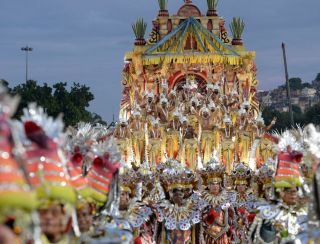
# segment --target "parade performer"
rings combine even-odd
[[[190,169],[195,170],[197,167],[197,161],[199,150],[199,143],[198,136],[194,129],[191,125],[188,124],[183,139],[183,152],[182,152],[185,166],[189,167]]]
[[[186,167],[183,167],[179,161],[170,160],[165,163],[165,167],[159,171],[159,175],[161,183],[166,193],[166,199],[162,201],[156,206],[157,218],[159,222],[159,228],[157,243],[197,243],[198,238],[195,225],[200,222],[200,213],[198,203],[198,198],[193,193],[197,181],[194,173]]]
[[[162,151],[162,143],[163,143],[161,139],[162,135],[160,126],[160,122],[159,118],[157,118],[151,117],[151,126],[148,128],[149,132],[149,146],[148,150],[149,154],[149,161],[154,164],[159,164],[161,161],[163,152]]]
[[[107,243],[131,243],[133,238],[132,229],[129,223],[120,213],[119,205],[120,203],[119,178],[118,174],[120,166],[120,161],[121,157],[115,142],[112,137],[112,133],[105,128],[97,127],[98,130],[103,132],[102,134],[97,136],[97,142],[92,147],[91,152],[92,164],[86,177],[88,181],[88,185],[94,190],[92,197],[97,207],[97,213],[94,222],[93,221],[94,230],[88,242]]]
[[[180,134],[179,135],[180,125],[181,127],[180,119],[181,113],[177,110],[176,109],[173,113],[173,118],[169,123],[167,126],[166,135],[166,151],[169,158],[171,158],[176,159],[178,155],[179,151],[180,143],[180,138],[179,140]]]
[[[18,104],[19,99],[16,97],[12,97],[6,94],[6,89],[0,86],[0,243],[8,244],[15,243],[23,243],[38,238],[30,233],[35,230],[31,228],[32,221],[31,212],[36,209],[37,201],[35,191],[31,189],[28,180],[24,163],[21,159],[22,148],[21,148],[14,144],[19,144],[18,138],[14,135],[10,125],[10,118],[14,113]],[[11,138],[15,138],[14,142]],[[15,150],[15,158],[14,155],[14,148]]]
[[[145,141],[144,124],[143,120],[141,116],[141,113],[138,108],[133,111],[132,121],[131,122],[130,128],[132,143],[133,150],[135,162],[137,162],[137,164],[141,164],[144,158],[145,148]]]
[[[148,163],[144,162],[135,173],[136,178],[134,182],[136,187],[135,190],[136,192],[134,201],[132,201],[128,208],[127,216],[130,223],[134,229],[135,242],[144,244],[145,243],[156,243],[156,236],[158,225],[155,214],[153,210],[155,204],[159,202],[163,197],[159,195],[160,191],[156,175],[152,172],[150,167]]]
[[[229,175],[233,168],[233,164],[235,156],[235,141],[234,139],[235,135],[235,131],[233,127],[232,126],[232,122],[229,116],[225,114],[223,121],[224,123],[224,127],[221,131],[221,135],[222,139],[221,138],[222,150],[222,161],[225,167],[226,167],[226,171]]]
[[[274,179],[274,185],[280,201],[275,205],[262,206],[259,213],[251,227],[249,235],[252,239],[254,243],[282,243],[293,242],[299,234],[305,233],[307,224],[307,213],[305,205],[299,204],[299,199],[298,192],[299,188],[302,184],[301,180],[302,176],[299,170],[299,165],[302,159],[303,155],[301,152],[293,149],[302,149],[299,144],[291,133],[287,131],[282,136],[278,145],[279,149],[278,158],[278,162],[276,172]]]
[[[258,189],[258,199],[256,200],[255,207],[263,206],[264,205],[268,205],[274,201],[275,196],[273,184],[272,184],[275,172],[274,172],[273,168],[276,164],[271,160],[268,161],[268,162],[261,167],[259,169],[256,173],[256,177]]]
[[[225,244],[230,243],[228,238],[229,224],[229,216],[228,212],[230,205],[228,202],[228,195],[223,187],[223,183],[225,171],[225,167],[221,166],[220,163],[213,159],[211,159],[208,163],[207,167],[201,170],[200,173],[203,183],[204,188],[201,193],[201,197],[205,207],[202,211],[202,219],[200,229],[200,243],[217,244]]]
[[[129,130],[127,121],[122,118],[120,118],[120,122],[119,125],[118,123],[114,132],[114,137],[117,138],[117,142],[116,140],[119,149],[121,153],[122,160],[125,162],[129,162],[128,161],[131,156],[132,152],[131,147],[132,149],[131,141],[129,140],[130,136],[130,132]]]
[[[251,188],[251,181],[253,174],[252,170],[246,165],[242,163],[238,163],[234,168],[234,169],[231,173],[235,190],[230,196],[230,200],[234,210],[233,214],[229,214],[231,215],[232,241],[243,243],[248,243],[248,239],[247,235],[251,224],[255,216],[254,209],[253,210],[255,198]]]
[[[299,235],[297,239],[302,243],[308,243],[312,244],[320,242],[320,193],[320,131],[312,124],[308,124],[303,130],[303,142],[305,146],[303,161],[306,166],[311,169],[312,174],[308,174],[309,178],[311,175],[311,182],[306,181],[310,187],[310,190],[308,206],[308,219],[307,232]]]
[[[71,219],[75,212],[76,195],[74,190],[70,183],[70,179],[67,170],[67,161],[60,147],[64,136],[63,129],[63,123],[60,117],[54,119],[48,116],[41,107],[37,107],[36,104],[29,104],[28,108],[24,109],[24,113],[21,119],[23,123],[19,123],[21,131],[20,135],[25,146],[25,151],[24,156],[27,166],[27,171],[31,184],[36,190],[39,206],[38,212],[40,217],[40,225],[43,234],[41,238],[44,243],[69,243],[70,239],[68,232],[70,228]],[[77,226],[74,226],[75,233],[77,231]]]
[[[90,230],[92,230],[93,218],[94,214],[96,210],[96,206],[93,199],[94,190],[90,186],[89,188],[88,179],[84,176],[87,174],[86,169],[89,165],[84,166],[84,161],[89,157],[87,156],[92,148],[91,148],[96,141],[96,134],[90,123],[79,123],[76,129],[69,132],[71,137],[68,141],[69,157],[68,167],[68,171],[70,176],[70,182],[76,191],[77,195],[77,202],[76,206],[77,216],[77,222],[81,236],[81,241],[84,241],[90,234]]]
[[[214,149],[215,141],[215,135],[213,119],[212,113],[206,105],[205,105],[200,109],[200,113],[198,117],[199,125],[201,126],[200,130],[201,134],[201,156],[203,164],[206,165],[209,161],[211,156]]]

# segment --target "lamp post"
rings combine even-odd
[[[294,121],[292,107],[291,98],[290,87],[288,71],[287,65],[286,54],[285,45],[286,44],[282,43],[283,56],[284,62],[285,74],[286,84],[287,98],[289,110],[290,120],[291,126],[294,126]]]
[[[28,52],[30,52],[34,49],[33,48],[26,46],[27,47],[23,47],[22,46],[21,51],[25,51],[26,53],[26,83],[28,80]]]

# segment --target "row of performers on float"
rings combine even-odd
[[[116,194],[117,176],[120,165],[120,154],[106,127],[98,125],[82,124],[65,132],[61,117],[55,119],[45,114],[44,110],[32,103],[24,111],[21,121],[14,121],[10,119],[18,104],[18,99],[5,94],[5,89],[0,89],[0,230],[0,243],[4,244],[23,243],[92,243],[96,241],[100,243],[129,243],[132,238],[132,230],[128,222],[117,215],[117,208],[109,209],[116,200],[108,196]],[[67,144],[62,139],[68,137]]]
[[[147,89],[142,96],[139,86],[134,87],[134,92],[133,99],[129,101],[129,105],[125,109],[128,114],[132,114],[137,110],[140,112],[142,117],[155,116],[159,116],[161,123],[168,123],[174,112],[179,110],[183,114],[190,114],[205,110],[209,110],[208,112],[212,113],[218,122],[223,119],[223,114],[228,113],[234,122],[236,116],[240,107],[245,108],[247,113],[250,106],[250,101],[255,99],[253,94],[242,91],[240,96],[238,90],[235,86],[231,93],[225,94],[221,91],[221,87],[219,84],[207,83],[205,87],[199,89],[197,81],[187,79],[186,83],[182,87],[169,90],[167,82],[161,82],[161,91],[158,95],[154,93],[154,86],[151,90]]]
[[[184,164],[194,170],[200,159],[201,164],[206,165],[214,153],[220,159],[227,168],[227,172],[231,172],[234,161],[239,160],[248,164],[251,155],[258,166],[262,165],[267,159],[274,156],[272,149],[273,142],[267,137],[265,137],[266,133],[275,123],[275,118],[268,127],[265,124],[261,114],[255,119],[249,116],[245,109],[241,108],[235,122],[226,114],[223,119],[218,120],[207,110],[194,114],[196,121],[189,120],[192,115],[183,115],[179,112],[175,112],[172,119],[167,124],[163,124],[159,118],[151,117],[143,119],[140,113],[136,111],[130,118],[128,122],[121,120],[117,126],[114,135],[117,140],[118,146],[125,162],[136,161],[139,165],[145,158],[147,152],[148,161],[156,163],[164,162],[166,157],[178,159]]]
[[[181,162],[170,160],[165,163],[160,164],[156,173],[152,173],[144,163],[137,171],[131,170],[120,176],[120,186],[121,190],[120,207],[121,212],[129,221],[134,229],[135,243],[209,243],[213,244],[234,243],[279,243],[283,241],[291,241],[307,233],[307,212],[305,195],[301,194],[300,184],[291,182],[285,187],[278,187],[273,182],[274,170],[264,165],[254,176],[252,171],[242,163],[237,165],[231,175],[233,183],[232,187],[226,187],[224,183],[225,168],[214,161],[210,161],[205,169],[198,171],[198,176],[188,168],[181,166]],[[253,178],[257,179],[255,188]],[[138,187],[134,187],[138,181]]]

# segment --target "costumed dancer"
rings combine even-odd
[[[253,174],[252,170],[246,165],[242,163],[238,163],[234,168],[234,169],[231,173],[231,178],[233,179],[233,183],[235,190],[230,196],[230,200],[234,210],[232,215],[230,214],[232,224],[231,225],[231,241],[238,243],[248,243],[249,241],[247,234],[248,234],[250,226],[255,216],[254,209],[253,210],[255,198],[253,192],[251,188],[251,182]]]
[[[121,157],[115,142],[111,136],[111,133],[106,130],[102,135],[97,137],[98,143],[92,146],[91,156],[92,154],[93,156],[92,164],[87,175],[88,185],[94,190],[94,194],[92,196],[98,208],[98,212],[94,221],[95,232],[90,240],[93,243],[130,243],[133,237],[132,233],[132,229],[128,221],[121,216],[119,208],[120,201],[119,180],[118,172],[119,170]]]
[[[226,244],[231,242],[228,237],[229,225],[229,213],[228,213],[230,205],[228,201],[228,197],[227,193],[223,187],[223,183],[225,171],[225,167],[222,166],[217,160],[211,159],[208,163],[207,167],[201,170],[200,174],[202,178],[204,188],[201,193],[201,198],[205,207],[202,211],[202,219],[200,229],[200,243],[217,244]]]
[[[181,113],[176,109],[173,113],[173,117],[172,119],[167,126],[166,137],[166,151],[169,158],[171,158],[176,159],[178,155],[180,146],[180,138],[179,140],[180,135],[179,132],[181,124],[180,121]]]
[[[68,233],[71,227],[72,220],[75,216],[76,193],[70,183],[70,178],[66,167],[67,162],[61,149],[62,141],[64,136],[63,129],[63,123],[60,117],[54,119],[48,116],[41,107],[38,107],[34,104],[30,104],[23,112],[22,123],[16,122],[17,129],[20,129],[20,135],[23,139],[25,150],[24,156],[27,166],[27,171],[31,185],[36,189],[37,196],[39,203],[38,211],[40,218],[40,223],[42,234],[41,239],[43,243],[70,243],[70,237]],[[80,235],[75,224],[74,231],[76,235]]]
[[[14,147],[12,139],[14,137],[10,125],[10,118],[14,113],[18,104],[19,100],[17,97],[11,97],[6,94],[6,89],[0,86],[0,243],[8,244],[15,243],[22,243],[33,240],[37,241],[37,236],[31,236],[32,231],[31,227],[32,221],[31,216],[31,212],[36,209],[37,201],[35,192],[31,189],[26,177],[24,162],[20,159],[21,148]],[[16,149],[16,161],[13,154]]]
[[[162,139],[161,141],[162,135],[160,125],[160,119],[158,118],[151,117],[151,125],[149,129],[149,146],[148,150],[149,154],[149,161],[153,164],[158,164],[161,162],[162,156]]]
[[[224,123],[224,127],[225,128],[221,129],[221,133],[222,139],[221,138],[222,148],[222,160],[223,164],[226,168],[227,175],[228,173],[229,175],[233,168],[233,164],[235,157],[235,132],[233,127],[232,126],[232,122],[230,117],[226,114],[225,113],[223,121]]]
[[[133,112],[133,114],[130,126],[131,137],[132,141],[131,143],[133,150],[134,161],[139,165],[141,164],[144,158],[145,150],[145,134],[144,132],[145,124],[142,118],[141,113],[137,107]]]
[[[256,173],[257,184],[258,190],[258,198],[255,203],[255,207],[259,207],[264,205],[268,205],[274,201],[275,195],[273,184],[273,180],[275,172],[273,168],[276,164],[270,159],[268,162],[261,167],[259,169]]]
[[[76,206],[77,216],[77,225],[78,223],[80,234],[81,232],[80,242],[87,240],[92,232],[93,221],[93,217],[97,208],[93,199],[94,190],[88,185],[88,180],[85,176],[86,172],[86,168],[91,165],[84,165],[85,158],[87,160],[87,155],[90,151],[92,145],[96,142],[95,138],[96,134],[92,128],[91,124],[85,123],[79,123],[76,130],[73,130],[74,134],[71,135],[68,142],[69,157],[70,159],[68,163],[68,171],[70,175],[70,182],[76,191],[77,195],[77,202]]]
[[[156,216],[153,210],[156,203],[158,203],[164,196],[163,190],[162,190],[155,173],[151,170],[148,163],[144,162],[139,168],[136,172],[136,192],[135,201],[129,206],[128,213],[128,219],[130,223],[134,229],[135,238],[135,242],[144,244],[145,243],[156,243],[156,237],[158,225],[157,223]]]
[[[299,234],[297,239],[302,243],[309,243],[311,244],[320,243],[320,132],[313,124],[309,124],[304,128],[303,133],[303,140],[305,147],[303,161],[306,166],[311,169],[312,174],[308,174],[312,180],[309,182],[310,188],[309,200],[308,211],[308,221],[307,232],[300,235]]]
[[[287,243],[294,242],[298,235],[306,232],[307,222],[307,212],[304,205],[299,204],[299,196],[298,194],[299,188],[302,184],[301,180],[302,176],[299,170],[299,165],[302,159],[303,155],[301,151],[301,147],[292,134],[288,131],[285,131],[281,137],[278,146],[279,150],[278,157],[278,162],[276,172],[274,179],[274,186],[278,194],[279,200],[276,205],[271,205],[263,206],[259,208],[260,211],[251,227],[249,235],[254,243]]]
[[[200,223],[200,213],[198,203],[198,198],[194,193],[195,187],[197,182],[195,174],[187,168],[182,166],[179,161],[169,160],[165,163],[164,167],[159,170],[160,181],[166,193],[166,198],[158,204],[156,206],[157,218],[159,222],[157,243],[198,243],[198,238],[196,228],[196,224]]]
[[[128,126],[128,124],[126,120],[120,117],[120,121],[119,125],[118,123],[114,132],[114,136],[116,139],[117,144],[119,149],[121,153],[122,161],[128,163],[130,157],[132,157],[131,152],[131,143],[129,139],[130,137],[130,132]]]

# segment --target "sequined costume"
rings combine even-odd
[[[230,243],[228,232],[230,227],[229,222],[229,209],[230,205],[227,200],[228,196],[226,191],[222,187],[223,177],[224,179],[225,168],[219,163],[213,159],[211,159],[206,167],[199,172],[201,176],[205,187],[201,192],[202,212],[202,219],[200,225],[200,243],[217,244],[225,244]]]
[[[196,178],[193,172],[187,168],[183,167],[180,162],[173,160],[169,160],[158,170],[161,184],[167,193],[168,197],[156,205],[156,209],[157,219],[159,223],[158,235],[157,243],[196,243],[197,238],[196,234],[196,226],[200,221],[200,213],[198,203],[199,199],[197,194],[192,193],[196,182]]]

